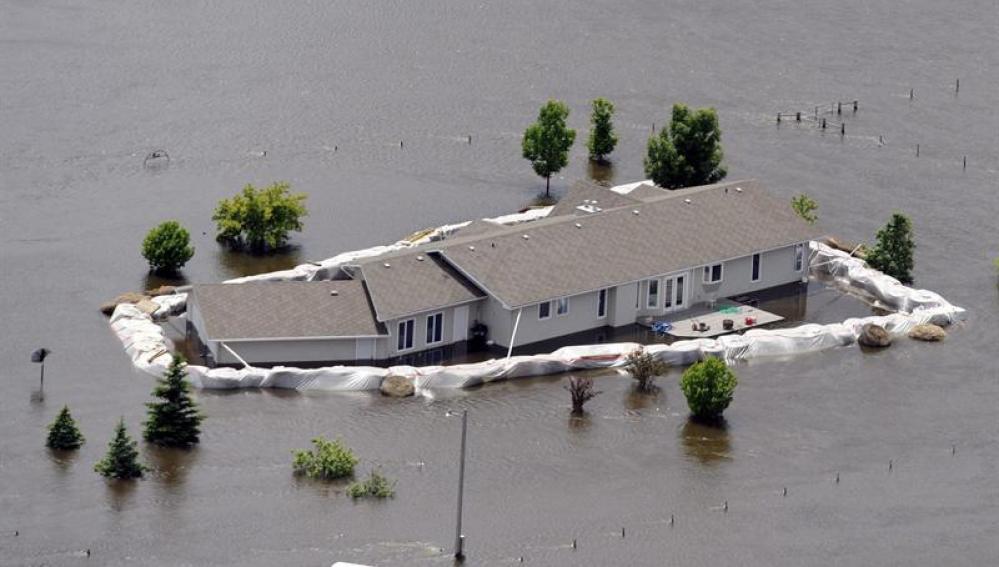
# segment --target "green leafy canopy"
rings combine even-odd
[[[813,224],[817,219],[815,212],[818,208],[818,204],[806,194],[800,194],[792,198],[791,204],[793,209],[798,215],[800,217],[810,224]]]
[[[293,469],[297,474],[303,474],[311,478],[328,480],[342,478],[352,475],[358,460],[354,453],[339,440],[330,441],[320,436],[312,440],[313,450],[294,450]]]
[[[151,270],[158,273],[171,274],[183,267],[194,254],[194,249],[190,245],[190,239],[189,232],[176,221],[171,220],[162,223],[149,231],[143,241],[142,254],[147,261]]]
[[[537,121],[526,128],[522,143],[523,157],[529,160],[536,174],[546,178],[546,195],[549,195],[551,175],[559,171],[568,164],[568,152],[575,140],[576,132],[565,125],[569,114],[569,108],[565,103],[555,100],[550,100],[541,107]]]
[[[672,116],[668,126],[649,139],[644,164],[646,174],[658,185],[672,189],[715,183],[726,177],[727,169],[722,165],[723,153],[721,142],[721,132],[716,111],[712,108],[703,108],[693,111],[683,104],[675,104],[672,109]]]
[[[704,419],[715,419],[721,416],[724,411],[731,403],[738,380],[733,371],[721,360],[715,357],[710,357],[693,365],[683,373],[680,382],[681,389],[686,398],[691,413],[696,417]]]
[[[871,267],[897,279],[904,284],[913,283],[912,271],[914,267],[914,250],[916,246],[913,237],[913,229],[911,219],[902,213],[894,213],[887,224],[876,233],[877,242],[873,249],[866,255],[866,260]]]
[[[615,108],[612,102],[603,98],[598,98],[592,101],[591,128],[587,142],[587,146],[591,160],[602,162],[606,160],[606,156],[612,153],[618,141],[618,137],[613,129],[612,118]]]
[[[304,202],[307,196],[303,193],[291,194],[289,183],[277,182],[259,190],[248,184],[241,193],[231,198],[221,200],[218,204],[212,218],[216,222],[217,228],[216,240],[234,249],[248,248],[253,252],[258,253],[279,248],[287,243],[289,231],[302,231],[303,225],[301,218],[308,215]]]

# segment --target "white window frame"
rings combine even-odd
[[[600,289],[597,293],[597,318],[602,319],[606,318],[607,314],[607,306],[608,292],[607,288],[603,288],[605,289]],[[602,312],[600,311],[602,306]]]
[[[715,264],[707,265],[703,266],[702,281],[705,284],[713,284],[722,283],[724,276],[724,263],[717,263]],[[714,267],[719,267],[719,276],[717,280],[712,280]]]
[[[415,349],[416,340],[415,342],[415,319],[408,319],[399,321],[397,325],[397,330],[399,334],[396,340],[397,344],[397,352],[403,352]],[[407,324],[409,324],[411,331],[409,338],[411,343],[405,347],[401,347],[400,344],[404,344],[406,332],[404,328]]]
[[[552,301],[546,301],[538,304],[538,320],[547,320],[552,318]],[[548,305],[548,314],[544,316],[542,315],[541,306],[544,305]]]
[[[443,312],[438,312],[427,316],[427,323],[426,330],[428,334],[426,344],[429,345],[434,345],[444,342],[444,335],[443,331],[444,323],[444,319]],[[439,318],[440,324],[435,321]],[[435,340],[431,340],[438,336],[440,337]]]
[[[560,297],[555,300],[555,315],[559,317],[566,316],[570,313],[570,297],[564,296],[565,297]],[[562,310],[564,305],[564,311]]]
[[[659,307],[660,303],[659,299],[661,294],[661,281],[657,278],[647,280],[646,291],[646,308],[655,309]],[[655,296],[655,300],[652,301],[653,296],[652,289],[654,283],[656,289]]]
[[[762,278],[762,253],[757,253],[752,255],[751,260],[751,282],[759,282]],[[755,278],[754,276],[753,272],[755,272]]]
[[[801,243],[794,245],[793,266],[795,272],[802,272],[804,265],[804,252],[805,244]]]

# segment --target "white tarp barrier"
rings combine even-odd
[[[785,329],[751,329],[742,334],[644,346],[657,358],[675,366],[685,366],[709,356],[716,356],[731,362],[820,351],[854,344],[867,324],[880,325],[893,336],[905,336],[917,323],[947,324],[964,319],[966,310],[952,305],[935,292],[908,288],[894,279],[868,267],[863,261],[819,243],[811,242],[813,270],[827,274],[870,295],[878,305],[898,312],[887,315],[848,319],[840,323],[823,325],[807,324]],[[353,391],[376,390],[387,375],[403,376],[413,381],[418,390],[438,388],[466,388],[498,380],[561,373],[576,370],[625,366],[628,353],[643,346],[635,342],[564,347],[548,354],[493,359],[479,363],[421,367],[395,366],[391,368],[342,366],[308,369],[286,367],[237,369],[188,366],[190,379],[197,387],[212,389],[255,388],[281,388],[302,390]],[[173,346],[153,318],[133,305],[118,305],[111,318],[111,327],[122,342],[136,367],[158,377],[168,366]],[[155,299],[165,311],[176,313],[183,300],[178,295]]]

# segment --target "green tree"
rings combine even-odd
[[[810,224],[813,224],[817,219],[815,212],[818,208],[817,202],[805,194],[800,194],[792,198],[791,203],[793,209],[799,216]]]
[[[613,151],[618,141],[618,137],[613,129],[612,118],[615,108],[612,102],[603,98],[598,98],[592,101],[591,128],[587,141],[587,146],[591,160],[599,162],[606,162],[606,156]]]
[[[200,425],[204,418],[191,394],[191,386],[186,380],[185,361],[182,356],[174,354],[170,365],[163,377],[158,380],[152,395],[162,400],[145,404],[148,408],[144,431],[145,440],[156,445],[172,447],[187,447],[199,443]]]
[[[142,254],[149,264],[151,271],[162,274],[172,274],[184,266],[189,259],[194,255],[194,250],[190,245],[190,239],[189,232],[176,221],[166,221],[150,230],[143,241]]]
[[[352,482],[347,488],[347,494],[353,498],[359,498],[369,496],[379,498],[385,498],[394,496],[395,481],[390,481],[377,470],[373,469],[370,473],[368,478],[363,481]]]
[[[715,183],[723,179],[727,173],[726,168],[722,165],[723,155],[721,144],[721,134],[716,111],[712,108],[703,108],[692,111],[684,104],[674,104],[669,125],[650,137],[644,162],[646,174],[660,186],[673,189]]]
[[[703,419],[715,419],[720,417],[725,409],[730,405],[738,381],[736,375],[720,358],[710,357],[691,365],[683,374],[679,383],[686,398],[689,409],[695,417]]]
[[[259,190],[248,184],[241,193],[229,199],[224,199],[219,202],[212,218],[217,224],[216,240],[234,249],[249,248],[251,252],[258,253],[279,248],[286,244],[289,231],[302,231],[303,225],[301,218],[308,215],[304,202],[307,196],[303,193],[291,194],[289,183],[277,182]]]
[[[109,442],[107,455],[94,466],[95,471],[108,478],[123,479],[141,478],[148,467],[139,462],[136,444],[128,434],[122,417],[115,429],[114,438]]]
[[[85,440],[70,412],[68,406],[64,406],[48,429],[49,431],[46,443],[47,447],[57,450],[76,450],[84,444]]]
[[[294,450],[293,469],[297,474],[303,474],[311,478],[327,480],[342,478],[352,475],[358,460],[352,451],[339,440],[330,441],[320,436],[312,440],[314,450]]]
[[[668,371],[668,364],[656,358],[642,347],[628,354],[625,368],[637,382],[636,386],[639,391],[646,392],[655,390],[654,380],[656,376],[660,376],[664,374]]]
[[[893,277],[906,284],[913,283],[912,272],[914,265],[913,253],[916,246],[913,239],[913,230],[911,220],[906,215],[899,213],[894,213],[887,224],[877,232],[877,242],[871,251],[866,254],[866,261],[871,267]]]
[[[568,164],[568,153],[575,140],[576,131],[567,127],[566,120],[569,114],[569,108],[564,102],[550,99],[540,110],[538,120],[525,130],[522,143],[523,157],[530,160],[535,173],[546,178],[546,196],[550,196],[550,177]]]

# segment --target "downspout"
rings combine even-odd
[[[523,308],[521,307],[518,312],[512,332],[508,352],[506,359],[509,360],[510,356],[511,357],[518,328],[522,313]]]
[[[224,342],[218,343],[227,351],[235,357],[238,361],[244,365],[244,368],[249,368],[250,366],[243,358],[232,349]]]

